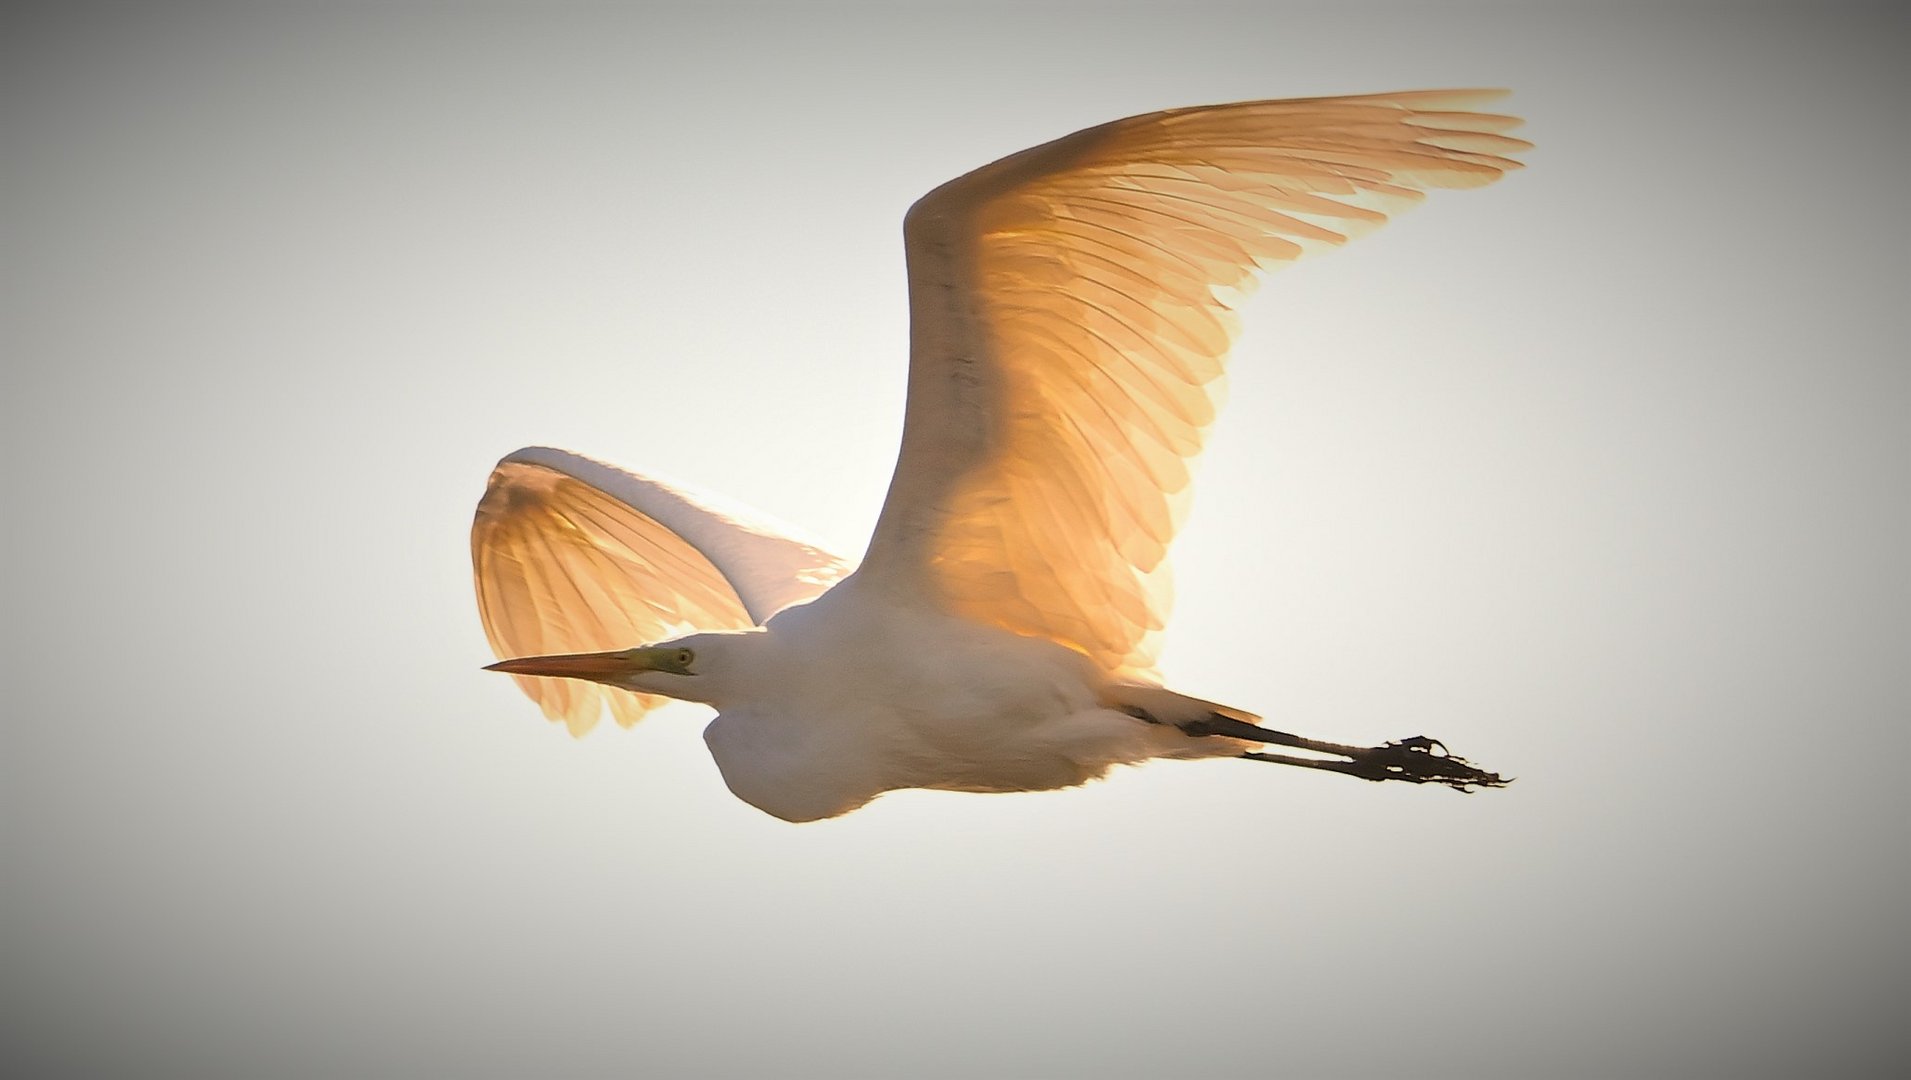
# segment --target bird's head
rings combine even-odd
[[[679,641],[620,650],[591,653],[533,656],[503,660],[490,665],[485,669],[517,675],[583,679],[631,690],[654,690],[652,674],[695,677],[697,656],[694,648]]]

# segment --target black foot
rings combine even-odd
[[[1505,788],[1513,781],[1478,766],[1448,750],[1447,744],[1423,735],[1383,745],[1337,745],[1286,736],[1282,738],[1263,738],[1262,742],[1276,742],[1335,757],[1301,757],[1284,753],[1241,753],[1246,759],[1340,772],[1366,780],[1404,780],[1410,784],[1438,784],[1469,793],[1476,788]],[[1264,732],[1265,736],[1280,736],[1281,732]]]
[[[1450,753],[1441,741],[1424,736],[1417,736],[1366,750],[1353,756],[1351,774],[1375,781],[1400,780],[1415,783],[1438,783],[1468,794],[1476,788],[1504,788],[1510,781]]]

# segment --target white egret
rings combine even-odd
[[[1518,119],[1471,110],[1503,92],[1463,90],[1252,102],[1158,112],[1101,125],[999,160],[939,187],[913,205],[904,222],[911,322],[908,394],[900,454],[883,510],[859,567],[673,487],[561,451],[530,447],[502,459],[477,510],[471,545],[482,620],[500,664],[550,717],[582,735],[606,708],[626,727],[665,697],[716,707],[704,737],[731,791],[756,807],[792,822],[834,817],[902,787],[995,792],[1064,788],[1152,758],[1242,758],[1465,789],[1505,783],[1422,736],[1371,748],[1324,743],[1257,726],[1258,716],[1163,689],[1154,676],[1154,651],[1167,606],[1163,572],[1234,330],[1229,304],[1263,270],[1336,245],[1438,187],[1473,187],[1498,179],[1531,144],[1504,134]]]

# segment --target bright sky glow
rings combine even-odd
[[[14,17],[4,40],[2,439],[18,466],[6,516],[5,881],[0,887],[5,1040],[49,1071],[154,1075],[1239,1076],[1802,1075],[1869,1060],[1911,992],[1906,806],[1907,412],[1904,18],[1869,9],[1351,8],[1160,5],[1100,10],[560,7],[239,12],[194,7]],[[989,159],[1108,118],[1197,102],[1456,85],[1511,85],[1529,169],[1481,192],[1442,192],[1382,232],[1272,278],[1257,296],[1175,563],[1179,602],[1163,659],[1171,684],[1318,736],[1365,742],[1426,731],[1520,783],[1473,797],[1230,763],[1158,764],[1073,793],[992,797],[905,792],[840,821],[792,828],[733,800],[706,756],[691,707],[574,742],[494,674],[472,602],[465,532],[491,462],[523,444],[559,445],[724,492],[858,553],[879,508],[900,430],[906,336],[900,217],[916,195]]]

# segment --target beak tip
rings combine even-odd
[[[483,670],[525,677],[584,679],[599,682],[613,682],[627,674],[630,669],[629,661],[621,652],[527,656],[500,660],[484,666]]]

